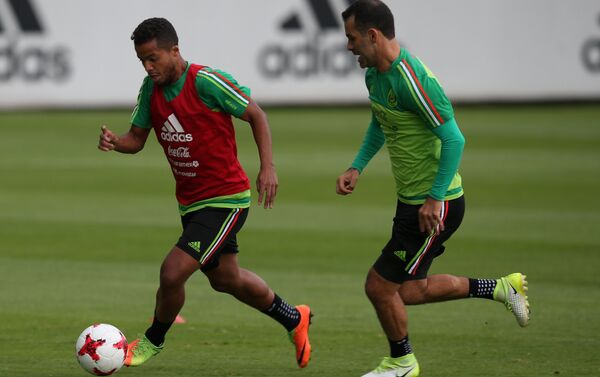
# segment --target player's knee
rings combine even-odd
[[[237,290],[239,285],[238,280],[230,276],[225,276],[220,275],[216,276],[210,276],[209,281],[211,286],[215,291],[225,293],[233,293]]]
[[[160,279],[160,286],[165,289],[171,289],[176,288],[184,284],[185,280],[180,275],[177,271],[164,268],[161,268]]]
[[[371,302],[375,304],[381,301],[386,301],[386,294],[385,290],[375,279],[368,277],[365,283],[364,288],[365,293]]]
[[[407,305],[417,305],[429,302],[429,296],[427,282],[426,280],[420,280],[416,281],[409,281],[404,283],[399,290],[399,294],[403,301]]]
[[[167,289],[179,288],[184,285],[187,280],[196,269],[197,268],[195,262],[190,263],[187,259],[194,261],[185,254],[184,263],[178,254],[172,252],[163,262],[160,269],[160,284],[162,288]]]
[[[210,284],[213,289],[214,290],[218,292],[227,293],[231,292],[231,284],[225,281],[212,279],[211,281],[210,279]]]

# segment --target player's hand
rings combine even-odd
[[[273,208],[278,186],[278,180],[276,172],[274,166],[262,167],[262,165],[257,178],[256,185],[258,192],[258,204],[263,206],[265,209],[269,208]]]
[[[431,235],[433,231],[436,236],[445,229],[441,215],[442,206],[443,202],[431,198],[429,196],[419,210],[419,227],[421,232],[425,232]]]
[[[104,125],[101,128],[101,133],[99,137],[99,141],[98,148],[102,151],[110,151],[114,150],[116,146],[116,142],[120,139],[111,131]]]
[[[352,193],[355,187],[358,180],[360,174],[358,170],[354,168],[350,168],[345,171],[342,175],[337,178],[336,193],[340,195],[347,195]]]

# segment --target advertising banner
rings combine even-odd
[[[0,109],[47,107],[90,107],[133,106],[145,73],[135,54],[130,34],[140,22],[149,17],[165,17],[173,23],[179,34],[181,53],[186,60],[230,72],[241,84],[251,88],[253,97],[262,104],[367,103],[364,75],[353,55],[347,51],[341,13],[351,1],[345,0],[311,0],[207,1],[107,0],[94,2],[77,0],[0,0]],[[439,79],[448,95],[455,101],[518,101],[600,99],[600,3],[596,0],[545,0],[415,1],[387,0],[395,16],[396,36],[400,44],[422,59]]]

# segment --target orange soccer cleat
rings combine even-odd
[[[312,314],[309,306],[305,305],[300,305],[295,307],[300,313],[300,321],[296,328],[288,333],[291,342],[295,345],[296,353],[296,360],[299,367],[303,368],[307,366],[311,355],[311,346],[309,340],[308,333],[311,322]]]

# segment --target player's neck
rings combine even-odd
[[[187,68],[188,63],[181,57],[178,60],[176,67],[175,78],[175,82],[183,75]]]
[[[395,39],[391,39],[393,40],[386,41],[382,48],[378,64],[376,66],[377,71],[381,73],[388,71],[391,67],[393,63],[398,57],[400,54],[400,47],[398,43]]]

